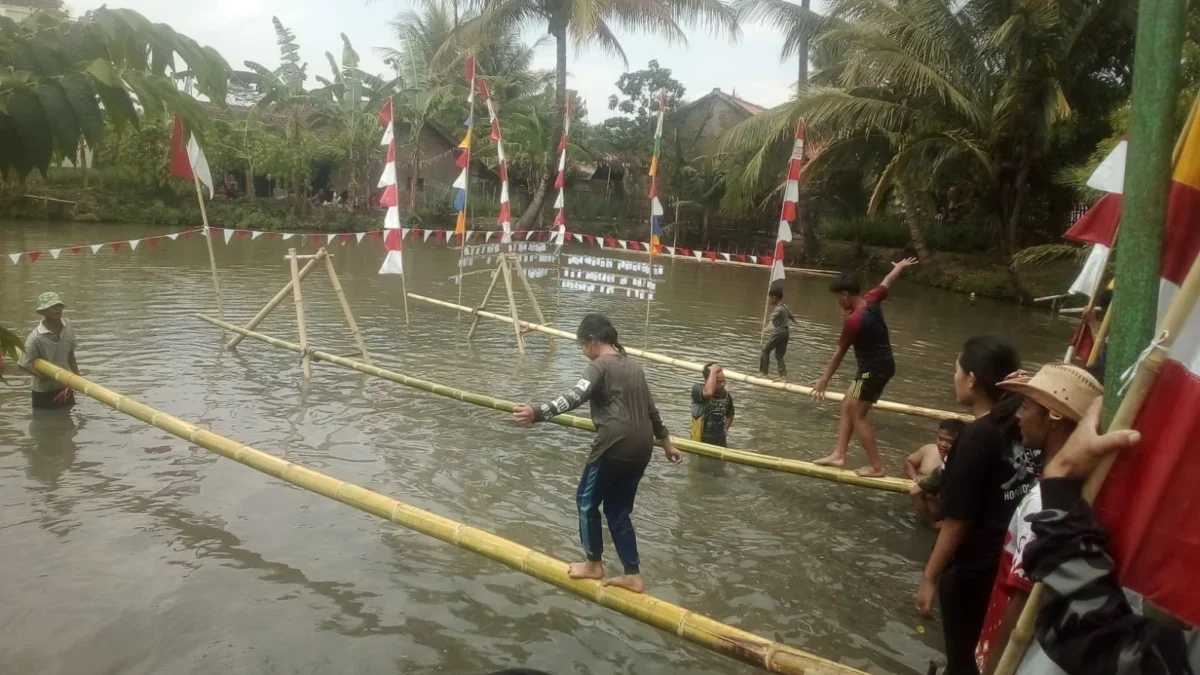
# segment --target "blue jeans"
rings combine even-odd
[[[619,558],[627,575],[639,574],[639,559],[635,534],[631,519],[631,514],[638,486],[648,464],[619,462],[602,457],[597,461],[585,467],[577,491],[581,545],[589,561],[598,562],[602,560],[603,544],[600,508],[602,504],[610,533]]]

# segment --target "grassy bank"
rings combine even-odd
[[[1016,300],[1017,296],[1010,280],[1003,256],[993,253],[965,253],[937,252],[935,256],[936,268],[915,267],[905,273],[905,277],[922,284],[963,293],[974,293],[982,297]],[[854,242],[823,239],[817,265],[827,268],[864,270],[872,276],[881,276],[891,269],[891,262],[912,254],[907,248],[862,245]],[[1027,265],[1019,268],[1021,277],[1035,297],[1064,293],[1079,270],[1079,263],[1071,260],[1055,260],[1037,265]]]

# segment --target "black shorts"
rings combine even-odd
[[[865,402],[874,403],[880,399],[886,385],[894,373],[889,371],[880,372],[863,372],[858,374],[851,390],[852,397]]]
[[[31,404],[33,409],[60,409],[72,407],[75,403],[75,399],[73,393],[62,403],[55,402],[55,399],[66,387],[53,391],[47,392],[31,391]]]

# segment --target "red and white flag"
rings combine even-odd
[[[1200,417],[1194,413],[1200,408],[1200,307],[1192,306],[1163,367],[1147,395],[1132,426],[1143,434],[1138,446],[1118,456],[1096,501],[1096,512],[1110,533],[1110,547],[1123,585],[1145,596],[1148,600],[1191,625],[1200,624],[1200,587],[1194,581],[1200,567],[1200,521],[1195,517],[1200,501],[1196,487],[1200,482]],[[1160,323],[1200,251],[1200,126],[1193,124],[1186,132],[1183,148],[1172,175],[1163,244],[1158,310]]]
[[[784,195],[770,275],[770,284],[785,278],[784,266],[785,246],[792,241],[793,234],[789,223],[796,219],[799,194],[798,184],[801,174],[805,151],[805,129],[802,121],[796,128],[793,150],[788,165],[788,170],[784,186]]]
[[[199,145],[194,134],[187,134],[186,144],[184,140],[185,129],[182,118],[176,114],[169,155],[170,166],[169,170],[171,176],[191,181],[196,179],[208,189],[209,197],[213,196],[213,183],[209,166],[203,151]]]
[[[385,128],[383,143],[388,149],[384,169],[377,187],[385,188],[379,204],[387,209],[384,226],[384,245],[387,252],[379,273],[384,274],[403,274],[403,231],[400,220],[398,205],[395,138],[390,98],[378,116],[380,122]]]

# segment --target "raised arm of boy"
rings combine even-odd
[[[891,285],[897,280],[904,270],[919,263],[918,259],[913,257],[907,257],[898,262],[893,263],[893,268],[884,278],[879,285],[890,289]]]

